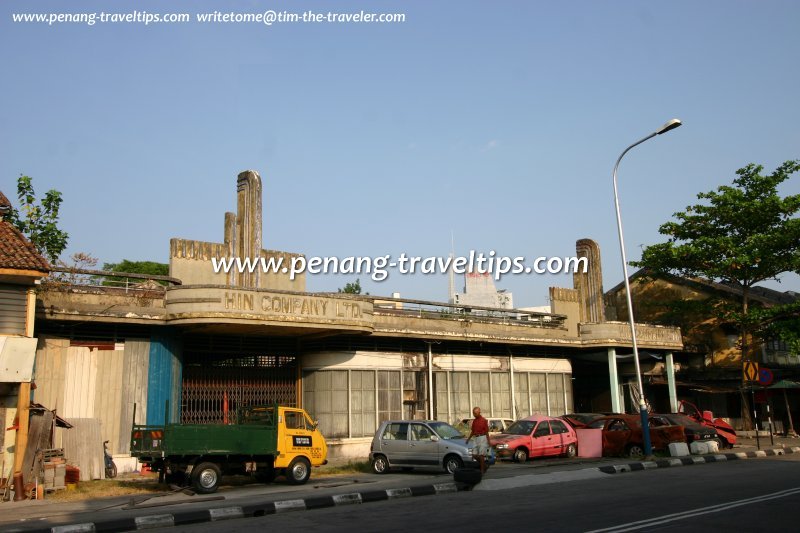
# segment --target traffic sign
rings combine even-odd
[[[759,367],[757,362],[745,361],[743,367],[743,376],[745,381],[755,382],[759,380]]]
[[[758,378],[759,384],[766,387],[773,383],[773,374],[771,370],[767,368],[761,368],[758,373]]]

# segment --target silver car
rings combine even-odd
[[[408,469],[416,467],[428,467],[441,468],[450,474],[465,464],[472,464],[474,460],[465,438],[458,430],[443,421],[396,420],[383,422],[373,438],[370,455],[373,472],[380,474],[387,473],[393,466]]]

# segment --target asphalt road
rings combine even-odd
[[[523,531],[703,531],[726,530],[741,531],[780,531],[795,530],[800,502],[800,457],[786,457],[740,461],[608,475],[602,478],[511,489],[467,492],[274,515],[165,529],[173,532],[282,531],[373,531],[392,532],[452,530],[493,532],[499,527],[511,527]]]

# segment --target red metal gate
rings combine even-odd
[[[229,357],[222,358],[217,355],[206,353],[185,353],[182,380],[182,401],[181,418],[183,423],[205,424],[233,422],[237,408],[249,405],[260,405],[277,402],[283,405],[293,406],[297,405],[297,381],[298,377],[297,362],[295,356],[274,356],[270,355]]]

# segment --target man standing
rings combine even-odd
[[[489,431],[488,420],[481,415],[481,409],[476,406],[473,410],[474,419],[471,426],[471,432],[467,439],[467,442],[475,436],[475,446],[473,450],[473,455],[478,461],[480,468],[481,474],[485,474],[487,469],[486,460],[486,456],[489,451],[488,433]]]

